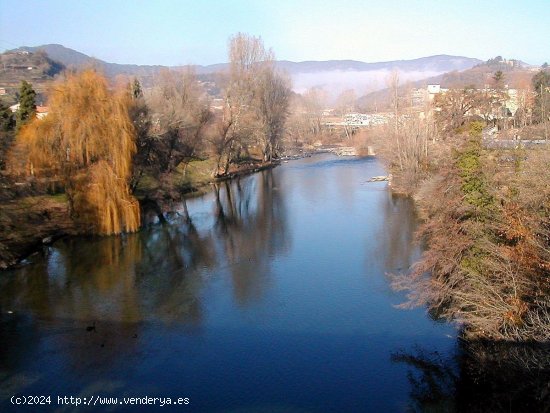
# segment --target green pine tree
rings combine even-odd
[[[36,111],[36,93],[33,89],[31,84],[24,80],[21,83],[19,94],[20,96],[20,104],[19,108],[17,112],[17,117],[16,121],[17,125],[17,128],[19,128],[29,121],[33,119],[35,115]]]
[[[139,98],[143,97],[143,92],[139,80],[136,78],[135,77],[132,86],[132,94],[135,99],[139,99]]]
[[[9,107],[0,101],[0,170],[4,169],[6,165],[6,160],[8,151],[11,146],[13,141],[14,135],[15,122],[14,115]],[[0,176],[0,180],[2,179]]]
[[[500,70],[499,70],[494,73],[493,77],[494,83],[495,81],[495,86],[499,89],[501,88],[504,80],[504,73]]]
[[[4,132],[8,132],[14,129],[15,125],[15,119],[13,114],[10,108],[2,102],[0,102],[0,131]]]

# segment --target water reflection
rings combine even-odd
[[[151,342],[149,323],[175,325],[191,334],[202,328],[204,317],[203,291],[209,280],[228,274],[236,304],[244,306],[259,299],[269,283],[271,260],[288,247],[283,191],[278,191],[275,177],[271,171],[265,171],[252,177],[217,185],[212,193],[203,200],[184,200],[177,212],[166,215],[169,223],[149,227],[139,233],[118,237],[65,239],[45,250],[42,256],[35,256],[32,263],[12,272],[2,274],[0,288],[0,384],[10,392],[0,394],[0,401],[40,379],[45,380],[40,374],[31,380],[27,378],[18,379],[12,374],[22,370],[36,352],[51,351],[46,363],[62,360],[63,368],[80,375],[93,371],[98,375],[112,371],[126,357],[135,357],[145,342]],[[211,203],[213,212],[211,225],[195,224],[205,212],[200,202]],[[132,366],[120,365],[121,372]]]
[[[415,239],[414,235],[417,227],[417,218],[414,207],[413,200],[407,197],[387,191],[380,197],[381,209],[380,207],[383,224],[380,228],[378,237],[380,241],[377,246],[376,255],[384,258],[384,267],[392,272],[406,271],[418,257],[418,248],[415,244]]]
[[[429,352],[422,348],[417,348],[412,351],[395,352],[392,356],[392,362],[403,363],[409,366],[408,378],[411,386],[409,410],[417,412],[545,412],[550,412],[550,346],[546,344],[501,343],[485,341],[465,341],[459,340],[456,353],[449,355],[444,355],[438,352]]]
[[[411,201],[390,195],[383,183],[363,184],[369,177],[384,173],[374,161],[328,157],[299,161],[234,181],[218,183],[207,196],[185,200],[166,216],[166,222],[125,237],[67,239],[55,244],[31,264],[0,276],[0,411],[7,405],[7,397],[19,391],[28,394],[100,394],[116,396],[192,396],[194,411],[335,411],[403,411],[409,404],[413,410],[460,409],[469,385],[477,381],[499,384],[498,379],[474,371],[475,364],[462,356],[461,347],[455,353],[454,328],[433,322],[422,310],[400,311],[392,305],[401,302],[399,295],[391,291],[384,274],[411,266],[419,249],[411,243],[416,222]]]
[[[92,238],[76,238],[60,241],[32,264],[1,278],[0,308],[16,312],[22,311],[40,319],[72,319],[90,323],[94,320],[107,320],[134,323],[149,319],[200,324],[202,315],[200,294],[205,273],[218,269],[228,268],[231,274],[235,299],[243,305],[261,296],[269,275],[271,258],[286,248],[285,227],[285,211],[282,199],[283,191],[278,191],[272,171],[266,171],[253,177],[232,183],[226,182],[215,187],[214,214],[215,220],[212,227],[197,229],[185,203],[183,214],[169,225],[155,226],[141,232],[120,237]]]
[[[456,392],[456,384],[457,380],[456,371],[456,366],[453,364],[454,358],[448,358],[436,351],[430,352],[418,347],[413,351],[409,352],[397,352],[391,355],[392,362],[406,364],[410,369],[407,375],[411,388],[408,410],[416,412],[454,412],[456,409],[454,397]]]
[[[215,228],[216,238],[221,241],[225,262],[229,263],[234,295],[237,302],[242,305],[260,298],[263,290],[267,286],[270,273],[270,263],[273,256],[285,251],[289,247],[285,227],[285,209],[283,199],[283,190],[277,186],[272,170],[264,171],[255,179],[238,180],[232,185],[227,182],[215,187],[215,213],[216,219]]]

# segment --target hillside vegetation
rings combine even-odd
[[[20,85],[21,81],[25,80],[33,84],[34,89],[39,93],[43,93],[47,82],[51,80],[65,68],[63,64],[50,58],[46,53],[42,52],[31,53],[21,52],[7,52],[0,55],[0,86],[6,89],[9,103],[15,102],[16,93]]]
[[[465,338],[478,339],[547,342],[550,337],[550,169],[550,147],[548,139],[550,96],[550,71],[541,70],[533,75],[530,99],[525,100],[515,117],[501,110],[506,99],[499,100],[503,75],[497,71],[492,80],[492,94],[482,94],[471,88],[450,89],[433,101],[425,117],[401,116],[396,93],[393,100],[396,114],[380,131],[367,131],[380,154],[385,158],[392,173],[392,187],[415,198],[424,218],[418,233],[418,241],[423,243],[425,250],[419,262],[407,273],[393,276],[394,287],[408,291],[409,300],[404,306],[416,305],[427,306],[433,314],[458,322]],[[474,69],[475,73],[493,68],[487,65]],[[495,116],[479,116],[488,110]],[[534,140],[520,139],[535,136]],[[517,70],[512,68],[505,76]],[[494,136],[487,130],[496,131]]]

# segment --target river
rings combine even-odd
[[[57,242],[42,255],[34,255],[24,267],[0,274],[0,411],[73,411],[74,406],[57,406],[57,396],[92,397],[96,396],[189,398],[190,404],[172,411],[215,412],[399,412],[424,403],[417,394],[424,390],[415,369],[426,354],[449,377],[456,377],[454,360],[459,350],[455,327],[434,319],[422,308],[407,310],[396,308],[406,297],[390,289],[388,274],[405,271],[421,254],[412,240],[417,221],[411,200],[392,195],[385,182],[367,183],[368,178],[385,173],[377,160],[322,155],[284,163],[280,167],[221,184],[206,195],[188,200],[168,217],[169,225],[150,225],[139,233],[121,237],[64,239]],[[13,395],[50,395],[56,399],[39,409],[12,406],[9,398]],[[442,392],[456,391],[444,376],[436,378]],[[120,406],[115,411],[150,411],[151,406]],[[85,406],[78,411],[105,411],[100,407]],[[435,403],[448,403],[447,395]]]

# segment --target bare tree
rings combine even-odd
[[[261,39],[243,33],[239,33],[229,39],[228,50],[230,63],[229,72],[222,75],[221,80],[223,87],[223,98],[224,102],[222,113],[217,117],[214,134],[212,141],[217,161],[214,176],[222,176],[228,173],[229,166],[235,156],[250,146],[254,132],[253,118],[251,109],[255,98],[256,87],[262,63],[270,58],[271,53],[266,51]]]
[[[529,78],[523,78],[518,81],[517,108],[514,121],[516,127],[525,127],[532,123],[531,109],[534,103],[534,96],[531,87],[531,83]]]
[[[401,155],[400,131],[399,128],[400,108],[399,101],[399,73],[396,69],[389,74],[387,81],[387,85],[390,91],[391,97],[391,103],[393,115],[393,139],[395,142],[399,169],[403,171],[403,161]]]
[[[156,143],[155,147],[159,170],[163,173],[170,173],[183,163],[187,164],[204,145],[204,135],[205,129],[212,116],[209,105],[209,100],[192,70],[187,70],[183,73],[172,71],[166,71],[161,74],[159,83],[153,90],[148,99],[148,103],[153,113],[151,132],[155,139]]]
[[[214,174],[220,176],[228,173],[230,163],[239,158],[242,152],[248,152],[249,148],[260,142],[264,161],[271,160],[281,139],[288,110],[288,101],[290,94],[289,81],[275,71],[272,51],[265,48],[261,38],[239,33],[229,39],[229,53],[230,65],[229,72],[224,75],[223,109],[216,121],[215,135],[211,138],[217,159],[217,166]]]
[[[467,87],[463,89],[450,89],[447,93],[438,95],[436,98],[435,103],[438,108],[437,117],[437,121],[441,126],[442,130],[448,134],[465,124],[468,116],[473,114],[474,109],[481,109],[483,100],[483,91],[481,93],[472,87]]]
[[[342,92],[338,97],[336,101],[336,109],[342,118],[347,114],[352,113],[355,111],[357,99],[354,89],[349,89]],[[351,139],[351,131],[348,125],[344,122],[343,124],[345,133],[348,140]]]
[[[271,161],[275,155],[282,138],[285,124],[288,114],[290,92],[290,82],[288,78],[282,75],[275,70],[272,64],[265,66],[260,75],[257,92],[257,104],[258,116],[262,129],[260,141],[262,145],[263,158],[264,162]]]
[[[289,113],[286,124],[285,131],[287,145],[296,148],[300,147],[305,144],[311,145],[316,138],[312,131],[311,120],[307,110],[307,103],[305,97],[300,94],[291,94],[289,101]]]
[[[326,92],[322,89],[317,87],[308,89],[303,96],[304,100],[304,107],[306,116],[307,116],[310,129],[312,135],[320,135],[322,132],[322,116],[323,110],[326,106],[327,96]]]

